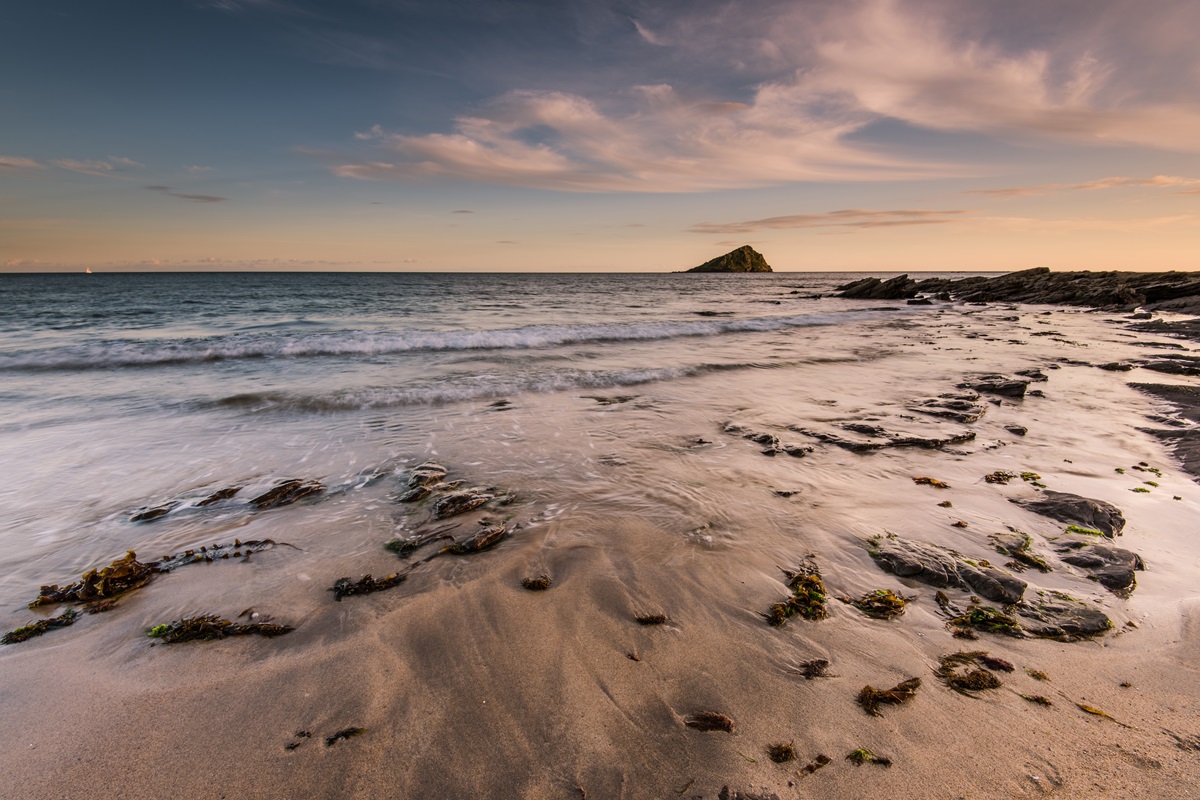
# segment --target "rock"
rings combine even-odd
[[[959,388],[970,388],[980,392],[1015,398],[1021,398],[1025,396],[1028,387],[1029,379],[1019,380],[996,374],[991,374],[978,377],[959,384]]]
[[[1043,382],[1048,381],[1048,377],[1044,373],[1037,369],[1028,369],[1026,370],[1019,370],[1014,372],[1015,375],[1028,378],[1031,382]]]
[[[917,294],[917,282],[904,274],[888,280],[884,281],[874,277],[869,277],[838,287],[839,298],[853,299],[890,300],[912,298]]]
[[[1110,371],[1120,371],[1124,372],[1131,371],[1134,367],[1134,365],[1126,362],[1110,362],[1098,365],[1097,365],[1099,369]]]
[[[919,305],[924,306],[933,305],[933,301],[927,298],[914,298],[907,301],[907,305],[911,305],[915,306]]]
[[[465,513],[481,506],[493,498],[493,495],[474,489],[468,489],[440,496],[433,502],[433,515],[435,519],[444,519]]]
[[[427,485],[416,485],[406,491],[396,498],[397,502],[406,503],[417,502],[426,498],[432,493],[432,488]]]
[[[132,513],[128,519],[132,522],[143,522],[152,521],[160,518],[166,515],[180,504],[173,502],[169,502],[158,506],[141,508]]]
[[[986,406],[978,404],[979,396],[973,393],[967,394],[946,394],[922,401],[919,405],[910,407],[913,412],[950,419],[965,424],[973,423],[982,417],[986,411]]]
[[[1112,629],[1112,622],[1103,612],[1058,592],[1038,592],[1036,597],[1020,604],[1017,609],[1024,630],[1033,636],[1071,641],[1095,636]]]
[[[1090,578],[1116,593],[1124,595],[1132,592],[1136,585],[1135,571],[1144,570],[1145,566],[1140,556],[1132,551],[1096,542],[1097,538],[1083,535],[1071,535],[1059,538],[1055,543],[1055,549],[1061,556],[1061,561],[1085,570]]]
[[[1160,354],[1153,357],[1157,359],[1140,365],[1145,369],[1162,373],[1186,376],[1195,376],[1200,375],[1200,357],[1172,354]]]
[[[933,545],[891,537],[875,540],[873,556],[882,568],[900,577],[909,578],[940,588],[955,588],[968,589],[994,602],[1009,604],[1021,601],[1027,583],[999,569],[969,563],[957,552]]]
[[[856,452],[864,452],[888,448],[917,447],[925,449],[937,449],[955,444],[959,444],[974,440],[977,435],[973,432],[967,432],[946,437],[925,437],[888,433],[881,428],[877,429],[879,433],[870,435],[885,437],[883,441],[864,441],[846,438],[834,433],[820,432],[799,428],[791,428],[797,432],[810,436],[826,443],[831,444]]]
[[[447,467],[431,462],[426,462],[417,466],[410,472],[408,484],[411,487],[426,486],[438,483],[442,481],[448,473]]]
[[[726,254],[685,271],[689,273],[734,273],[757,272],[773,272],[772,268],[767,263],[764,257],[749,245],[745,245]]]
[[[1052,272],[1045,268],[1035,268],[992,278],[976,277],[957,279],[933,278],[919,282],[919,291],[929,294],[947,292],[964,302],[998,301],[1057,304],[1126,310],[1144,306],[1151,309],[1173,309],[1192,314],[1200,293],[1200,282],[1193,273],[1179,272],[1152,273],[1108,272]]]
[[[1005,430],[1017,436],[1025,436],[1029,430],[1026,427],[1018,425],[1009,425],[1005,426]]]
[[[1101,531],[1110,538],[1120,535],[1125,524],[1125,520],[1120,509],[1109,503],[1068,493],[1046,490],[1040,499],[1030,500],[1013,499],[1012,501],[1034,512],[1059,521]]]

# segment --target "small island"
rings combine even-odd
[[[691,273],[732,273],[755,272],[773,272],[772,268],[761,254],[748,245],[744,245],[726,254],[685,271]]]

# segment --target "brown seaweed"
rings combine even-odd
[[[270,509],[292,504],[305,497],[325,492],[325,486],[319,481],[307,481],[299,479],[289,479],[280,482],[265,492],[253,498],[248,502],[260,510]]]
[[[865,594],[858,600],[847,597],[838,598],[843,602],[854,606],[868,616],[877,619],[887,620],[903,614],[907,599],[888,589],[879,589]]]
[[[1009,481],[1017,477],[1016,473],[1006,470],[998,470],[984,476],[984,480],[990,484],[998,484],[1007,485]]]
[[[770,759],[776,763],[785,763],[796,760],[797,757],[793,742],[779,743],[772,744],[767,747],[767,752]]]
[[[339,601],[345,597],[359,595],[364,595],[386,590],[395,587],[407,579],[405,574],[394,573],[379,579],[375,579],[369,574],[364,575],[357,583],[348,577],[337,579],[329,591],[334,592],[335,600]]]
[[[807,680],[812,680],[818,678],[825,678],[836,677],[827,672],[831,662],[825,659],[815,659],[808,661],[799,663],[790,670],[801,675]]]
[[[29,608],[56,603],[82,603],[114,597],[144,586],[150,582],[160,570],[154,564],[144,564],[136,560],[136,553],[130,549],[125,556],[114,561],[109,566],[96,570],[90,570],[82,575],[80,581],[61,588],[56,585],[42,585],[37,598],[29,604]]]
[[[235,496],[240,492],[243,487],[239,485],[232,485],[218,490],[196,503],[196,507],[206,507]]]
[[[764,616],[770,625],[777,627],[783,627],[789,617],[797,615],[811,621],[818,621],[827,618],[825,586],[815,563],[806,561],[793,570],[784,570],[788,586],[792,591],[792,596],[773,605]]]
[[[914,476],[912,479],[915,484],[920,485],[927,485],[935,488],[946,489],[951,488],[950,485],[938,479],[926,476]]]
[[[810,775],[819,769],[831,763],[831,758],[823,754],[819,754],[816,758],[796,773],[798,776],[803,777]]]
[[[670,620],[668,616],[662,613],[654,613],[650,614],[635,614],[634,619],[639,625],[646,626],[653,626],[667,624]]]
[[[1023,693],[1019,696],[1030,702],[1040,705],[1049,707],[1053,705],[1052,701],[1041,695],[1032,695]]]
[[[179,506],[178,502],[171,501],[154,507],[145,507],[137,510],[132,513],[128,519],[132,522],[146,522],[155,520],[167,515],[174,509]]]
[[[935,673],[948,687],[962,694],[970,696],[979,691],[998,688],[1002,685],[993,673],[979,666],[991,658],[987,653],[978,651],[959,652],[943,656]],[[992,659],[1007,665],[1011,669],[1011,665],[998,659]]]
[[[7,633],[0,639],[0,643],[5,645],[23,642],[31,638],[42,635],[48,631],[72,625],[80,614],[70,608],[60,616],[36,621]]]
[[[865,686],[857,696],[857,701],[864,710],[872,716],[882,716],[879,706],[892,704],[896,705],[906,703],[915,697],[916,690],[921,686],[921,680],[918,676],[904,681],[887,690],[879,690],[869,685]]]
[[[858,766],[865,764],[873,764],[884,767],[890,767],[893,763],[891,759],[887,757],[877,755],[868,749],[864,748],[858,748],[847,755],[845,759]]]
[[[522,579],[521,583],[522,587],[530,591],[544,591],[550,588],[553,582],[552,576],[542,574],[536,577],[527,577]]]
[[[258,635],[266,637],[273,637],[292,632],[294,628],[290,626],[265,623],[237,623],[223,619],[216,615],[201,615],[154,626],[148,633],[149,637],[161,639],[164,643],[171,644],[193,641],[203,641],[223,639],[231,636]]]
[[[148,566],[159,572],[169,572],[179,567],[202,562],[206,563],[233,558],[249,558],[251,553],[263,551],[277,546],[296,547],[288,543],[280,543],[272,539],[254,540],[245,540],[236,539],[231,543],[216,543],[165,556],[156,561],[149,562]]]
[[[728,715],[710,711],[698,711],[685,718],[685,726],[702,731],[719,731],[732,733],[734,729],[734,721]]]
[[[510,533],[504,523],[486,526],[476,533],[471,535],[460,541],[456,541],[440,551],[457,555],[471,555],[489,549],[500,543]]]
[[[350,738],[364,734],[367,729],[360,727],[352,726],[340,730],[329,736],[325,740],[326,746],[331,746],[339,741],[346,740]]]

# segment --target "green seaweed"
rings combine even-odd
[[[906,680],[887,690],[879,690],[869,685],[865,686],[859,693],[856,699],[860,706],[871,716],[882,716],[879,708],[883,705],[896,705],[906,703],[912,699],[921,684],[921,679],[917,677]]]
[[[1005,470],[998,470],[984,476],[985,483],[1007,485],[1009,481],[1017,477],[1016,473]]]
[[[1101,530],[1084,527],[1072,524],[1067,526],[1065,530],[1066,534],[1074,534],[1104,537],[1106,536]]]
[[[1045,682],[1050,680],[1049,676],[1044,671],[1028,668],[1026,670],[1027,675],[1035,680]]]
[[[1041,480],[1041,476],[1035,472],[1027,471],[1020,472],[1021,479],[1026,482],[1036,482]]]
[[[892,765],[892,760],[888,757],[876,755],[868,749],[864,748],[858,748],[847,755],[845,758],[856,766],[861,766],[864,764],[874,764],[878,766],[889,767]]]
[[[1117,474],[1125,474],[1125,469],[1119,467],[1114,469]]]
[[[965,613],[950,620],[948,624],[952,627],[960,629],[973,629],[991,633],[1002,634],[1017,637],[1023,636],[1018,620],[993,607],[987,606],[978,606]]]
[[[164,643],[172,644],[190,641],[202,641],[222,639],[232,636],[255,635],[273,637],[285,634],[295,630],[290,626],[265,623],[252,623],[238,624],[215,615],[200,615],[202,616],[184,618],[169,623],[153,626],[148,633],[150,637],[161,639]]]
[[[777,627],[783,627],[791,616],[798,616],[811,621],[818,621],[827,618],[826,599],[826,590],[818,568],[810,561],[806,561],[793,570],[784,570],[792,596],[781,602],[774,604],[764,616],[770,625]]]
[[[66,627],[72,625],[80,615],[74,609],[69,609],[60,616],[40,620],[18,628],[5,634],[0,640],[0,644],[6,645],[23,642],[31,638],[42,635],[50,630]]]
[[[1143,487],[1137,487],[1130,489],[1131,492],[1140,493],[1150,493],[1150,490]]]
[[[879,589],[867,593],[857,600],[847,597],[838,598],[843,602],[854,606],[868,616],[877,619],[888,620],[903,614],[907,599],[890,589]]]

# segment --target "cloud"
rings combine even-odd
[[[457,214],[473,214],[477,212],[471,210],[465,209],[459,209],[450,213]]]
[[[1200,178],[1158,175],[1150,178],[1110,177],[1088,182],[1069,184],[1046,184],[1005,188],[969,190],[966,194],[990,196],[1026,196],[1068,191],[1090,191],[1120,188],[1167,188],[1180,189],[1177,193],[1184,194],[1200,193]]]
[[[725,234],[738,233],[749,233],[774,229],[839,228],[857,228],[861,229],[950,223],[964,219],[971,212],[966,210],[877,210],[847,209],[822,213],[781,216],[743,222],[723,223],[700,223],[689,228],[688,232]]]
[[[779,0],[728,0],[690,3],[683,13],[638,3],[638,17],[625,16],[641,41],[670,48],[663,56],[606,74],[647,73],[674,76],[655,85],[615,84],[601,74],[588,82],[573,73],[553,84],[505,92],[430,133],[388,132],[377,126],[354,135],[362,154],[342,158],[332,167],[336,175],[365,180],[448,179],[574,192],[691,192],[798,182],[909,179],[962,175],[969,170],[892,139],[880,123],[901,123],[914,134],[938,132],[1026,144],[1104,145],[1200,152],[1200,102],[1192,89],[1200,80],[1200,56],[1182,31],[1200,26],[1200,7],[1191,0],[1159,0],[1153,20],[1131,0],[1062,1],[1069,9],[1035,3],[964,5],[956,0],[854,0],[798,3]]]
[[[22,157],[8,156],[0,156],[0,169],[42,169],[43,165],[32,159]]]
[[[190,194],[171,191],[170,187],[159,185],[149,185],[145,187],[148,190],[162,193],[177,198],[194,202],[205,203],[215,203],[227,201],[229,198],[221,196],[198,194]]]
[[[60,158],[51,160],[51,164],[61,169],[72,171],[94,176],[104,177],[125,178],[122,172],[132,169],[144,168],[143,164],[129,158],[109,156],[106,160],[82,160],[70,158]]]
[[[208,166],[196,165],[190,165],[183,167],[187,172],[195,174],[200,173],[211,171],[212,167]]]

